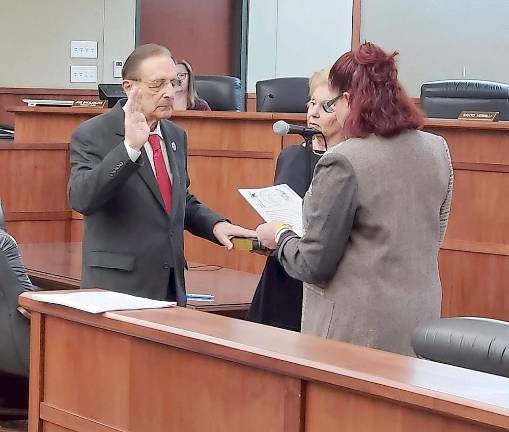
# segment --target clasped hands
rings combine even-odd
[[[256,231],[247,229],[237,225],[234,225],[228,222],[224,221],[216,223],[213,229],[213,232],[217,240],[229,250],[230,250],[234,247],[231,241],[231,237],[257,238],[264,247],[272,251],[276,249],[277,245],[275,238],[276,233],[282,224],[279,222],[272,222],[259,225],[256,229]],[[266,256],[268,252],[261,251],[256,251]]]

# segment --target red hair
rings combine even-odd
[[[365,137],[371,134],[387,137],[394,136],[405,130],[417,129],[423,126],[424,117],[422,113],[409,98],[399,82],[397,76],[397,70],[395,58],[399,53],[388,54],[375,44],[369,43],[364,43],[357,49],[343,54],[335,63],[331,69],[329,79],[331,87],[339,93],[348,92],[350,111],[345,120],[344,133],[346,137]]]

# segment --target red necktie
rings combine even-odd
[[[162,152],[160,138],[157,134],[150,134],[148,139],[153,151],[153,159],[156,178],[166,211],[170,213],[171,209],[172,187]]]

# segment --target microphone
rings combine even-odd
[[[289,124],[282,120],[273,123],[273,132],[277,135],[283,136],[287,134],[298,134],[306,138],[313,137],[311,136],[318,134],[322,132],[314,128],[310,128],[302,126]]]

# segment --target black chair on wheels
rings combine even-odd
[[[489,373],[502,376],[509,377],[509,322],[477,317],[457,317],[440,319],[419,327],[414,331],[412,339],[412,346],[418,357],[438,362]]]
[[[215,75],[195,75],[195,88],[199,97],[204,99],[213,111],[245,111],[245,97],[240,79],[235,77]]]
[[[459,115],[462,111],[479,111],[494,112],[499,111],[499,120],[509,120],[509,85],[501,83],[487,81],[469,80],[447,80],[424,83],[421,87],[421,91],[420,102],[421,108],[429,118],[442,118],[457,119]]]
[[[309,79],[304,77],[289,77],[285,78],[279,78],[260,81],[256,82],[256,110],[260,112],[275,112],[298,113],[303,113],[307,112],[307,103],[309,99]]]

